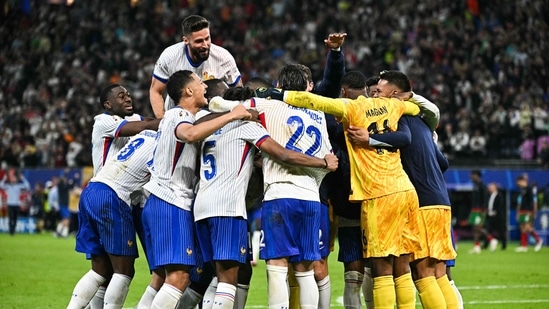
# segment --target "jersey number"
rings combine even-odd
[[[286,142],[285,148],[288,149],[303,153],[303,150],[296,146],[301,139],[305,133],[310,137],[314,136],[315,140],[314,144],[310,147],[304,153],[311,156],[317,153],[321,145],[321,133],[319,129],[311,125],[304,128],[305,126],[303,121],[301,117],[297,116],[292,116],[288,118],[287,123],[288,125],[297,127],[295,131],[287,143]]]
[[[136,138],[130,143],[125,146],[119,153],[117,157],[118,162],[119,161],[125,161],[131,157],[139,147],[143,145],[144,141],[144,138]]]
[[[216,142],[214,141],[208,141],[204,143],[202,150],[202,156],[203,166],[205,166],[209,164],[211,170],[208,170],[204,169],[204,176],[206,180],[209,180],[216,176],[216,165],[215,156],[212,154],[208,154],[207,152],[209,148],[215,147]]]
[[[370,134],[378,134],[392,131],[389,125],[389,121],[386,118],[383,122],[383,128],[380,130],[377,122],[373,122],[368,126],[367,130],[368,130]],[[383,148],[379,147],[375,147],[377,153],[379,154],[383,154],[385,150],[389,152],[395,152],[398,150],[395,148],[389,148],[385,147]]]

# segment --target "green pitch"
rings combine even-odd
[[[18,234],[12,237],[6,234],[0,234],[0,309],[23,308],[64,308],[68,302],[74,285],[84,273],[89,270],[90,265],[83,255],[74,251],[75,238],[61,239],[53,238],[51,234],[35,235]],[[517,308],[526,309],[549,308],[549,248],[545,247],[539,252],[535,253],[532,248],[526,253],[515,253],[514,248],[519,244],[511,243],[506,251],[499,250],[493,253],[486,251],[479,255],[467,254],[473,245],[469,242],[459,242],[457,266],[453,270],[454,279],[461,291],[465,304],[465,308],[476,308],[506,309]],[[259,266],[255,267],[248,298],[247,308],[267,308],[267,289],[264,262],[260,262]],[[149,277],[145,259],[142,253],[136,264],[136,272],[124,308],[134,308],[149,281]],[[342,308],[343,280],[343,267],[337,260],[337,253],[331,253],[329,262],[332,291],[332,308]],[[417,308],[421,308],[419,302]]]

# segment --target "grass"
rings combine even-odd
[[[75,238],[57,239],[48,234],[38,235],[18,234],[12,237],[6,234],[0,234],[0,309],[23,308],[64,308],[68,302],[74,285],[82,275],[89,270],[90,265],[83,255],[74,251]],[[517,308],[526,309],[549,308],[549,250],[546,246],[539,252],[516,253],[514,249],[517,244],[512,242],[506,251],[499,250],[493,253],[485,251],[479,255],[471,255],[466,252],[473,247],[470,242],[459,242],[457,266],[453,270],[453,277],[461,291],[465,304],[465,308],[485,308],[496,309]],[[264,262],[260,263],[254,270],[248,299],[247,308],[267,308],[267,289]],[[143,253],[136,263],[136,272],[124,308],[134,308],[150,279]],[[341,298],[343,291],[343,269],[341,263],[337,262],[337,253],[331,253],[329,262],[332,291],[332,308],[343,308]]]

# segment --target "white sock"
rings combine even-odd
[[[319,299],[318,308],[321,309],[328,309],[330,308],[331,298],[331,284],[330,279],[328,274],[325,278],[317,282],[318,289],[319,293]]]
[[[268,299],[269,309],[274,309],[289,308],[289,295],[287,287],[287,280],[288,268],[281,266],[276,266],[267,264],[266,267],[268,286]],[[315,290],[318,291],[316,287]],[[314,283],[314,277],[313,280]]]
[[[364,274],[362,288],[363,293],[367,309],[373,309],[374,307],[373,286],[373,281],[371,268],[365,266],[364,270]]]
[[[248,294],[249,288],[251,286],[242,284],[237,284],[237,288],[235,301],[234,308],[237,309],[244,309],[247,301]]]
[[[69,227],[64,225],[63,226],[61,230],[61,236],[64,237],[68,237],[69,229]]]
[[[295,276],[297,281],[300,288],[300,309],[310,309],[317,308],[319,303],[319,291],[316,282],[314,278],[314,270],[309,270],[311,271],[301,272],[295,271]]]
[[[158,292],[153,301],[151,305],[151,309],[172,309],[176,308],[177,304],[183,293],[178,289],[170,284],[164,283],[161,288]]]
[[[344,273],[344,294],[343,299],[344,307],[349,309],[354,308],[362,308],[361,297],[361,288],[363,283],[363,279],[364,275],[357,271],[348,271]]]
[[[122,308],[124,304],[129,288],[132,278],[122,274],[114,273],[105,293],[104,300],[104,308],[111,309]]]
[[[205,309],[210,309],[212,308],[218,283],[217,277],[213,277],[213,278],[208,287],[204,295],[202,304],[202,308]]]
[[[454,280],[450,280],[450,284],[454,290],[458,299],[458,301],[459,309],[463,309],[463,299],[461,294],[459,290],[456,286]]]
[[[135,309],[150,309],[152,303],[155,296],[156,296],[157,292],[155,289],[150,286],[147,286],[147,287],[141,298],[138,303]]]
[[[89,308],[92,309],[102,309],[104,304],[104,297],[106,289],[104,286],[100,286],[98,290],[96,292],[89,304]]]
[[[63,224],[60,222],[59,222],[56,227],[56,233],[60,236],[61,236],[63,227]]]
[[[260,240],[261,232],[259,231],[254,231],[252,235],[252,251],[253,261],[257,263],[259,260],[259,252]]]
[[[189,288],[186,288],[178,304],[177,309],[194,309],[199,303],[202,300],[203,296],[194,290],[188,287]]]
[[[228,283],[222,282],[218,282],[217,288],[214,300],[213,309],[232,309],[234,305],[235,301],[236,290],[236,286]]]
[[[91,300],[99,288],[106,280],[106,279],[101,276],[94,271],[90,270],[78,281],[73,290],[71,299],[66,309],[80,308],[84,308]]]

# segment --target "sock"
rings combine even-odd
[[[451,285],[449,280],[448,279],[447,275],[444,275],[444,276],[437,279],[436,280],[441,290],[443,295],[446,302],[446,308],[449,309],[459,309],[458,298]]]
[[[217,277],[213,277],[213,278],[208,287],[204,295],[202,305],[202,309],[210,309],[212,308],[218,283]]]
[[[61,236],[62,231],[63,227],[63,224],[60,222],[59,222],[56,227],[56,234],[60,236]]]
[[[141,298],[138,303],[135,309],[150,309],[152,303],[155,296],[156,296],[157,292],[155,289],[150,286],[147,286],[147,287]]]
[[[416,280],[414,285],[417,287],[423,308],[428,309],[435,309],[441,307],[441,306],[446,307],[445,303],[445,299],[436,280],[435,276],[429,276],[424,278]]]
[[[521,233],[521,246],[526,247],[527,245],[527,234],[525,233]]]
[[[300,288],[300,309],[309,309],[318,308],[319,300],[319,291],[316,282],[314,278],[314,270],[309,270],[311,271],[301,272],[295,271],[295,276]]]
[[[161,309],[176,308],[177,304],[183,293],[178,289],[170,284],[164,283],[161,288],[158,292],[153,301],[151,305],[151,309]]]
[[[289,292],[289,309],[299,309],[300,307],[300,290],[299,285],[295,277],[295,273],[294,272],[293,267],[289,267],[288,270],[287,280]]]
[[[372,277],[371,268],[367,267],[364,267],[364,276],[363,280],[362,289],[366,306],[367,309],[373,309],[374,307],[373,285],[373,281]]]
[[[460,309],[464,309],[463,303],[463,299],[459,290],[456,286],[454,280],[450,280],[449,282],[456,295],[458,302],[458,308]]]
[[[289,300],[288,289],[283,287],[287,286],[286,280],[288,271],[287,267],[277,266],[267,264],[266,267],[268,286],[268,299],[269,309],[274,309],[289,308]]]
[[[476,247],[480,247],[480,241],[475,241],[474,246]]]
[[[331,298],[331,284],[330,279],[328,274],[325,278],[317,282],[319,297],[318,308],[321,309],[328,309],[330,308]]]
[[[348,271],[344,273],[344,293],[343,300],[344,308],[352,309],[356,308],[357,309],[361,309],[361,298],[360,293],[364,275],[357,271]]]
[[[374,304],[374,308],[379,309],[393,309],[396,301],[395,284],[392,276],[381,276],[373,278],[373,286]]]
[[[100,286],[98,290],[96,292],[89,304],[89,309],[102,309],[104,304],[104,297],[106,289],[106,287],[102,286]]]
[[[203,296],[194,290],[188,287],[184,291],[182,296],[179,301],[178,306],[175,308],[180,309],[194,309],[199,303],[202,300]]]
[[[247,301],[248,293],[250,285],[239,284],[241,283],[237,284],[237,288],[235,301],[234,308],[237,309],[244,309]]]
[[[109,309],[122,308],[124,304],[129,288],[132,278],[122,274],[114,273],[109,283],[105,293],[104,300],[104,308]]]
[[[218,282],[217,288],[213,304],[213,309],[232,309],[234,305],[235,301],[236,290],[236,286],[223,282]]]
[[[259,260],[259,254],[260,240],[261,232],[259,231],[254,231],[252,235],[252,252],[253,260],[256,264]]]
[[[90,270],[78,281],[73,290],[71,299],[66,309],[80,308],[84,308],[92,299],[99,288],[106,280],[106,279],[101,276],[94,271]]]
[[[416,289],[410,273],[407,273],[395,279],[394,278],[395,286],[396,300],[398,309],[415,309],[415,303]]]
[[[534,238],[537,244],[538,242],[539,244],[540,239],[539,235],[534,231],[530,232],[530,233]]]
[[[61,236],[64,237],[68,237],[69,229],[69,227],[64,225],[63,224],[61,231]]]

